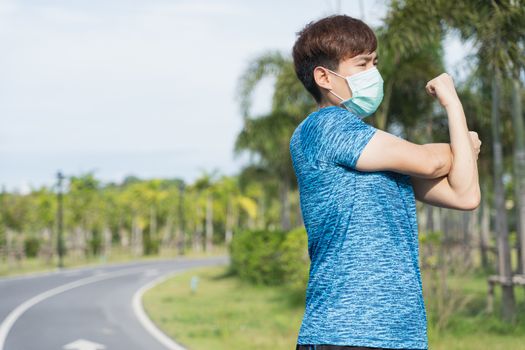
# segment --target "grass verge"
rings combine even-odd
[[[144,307],[150,318],[168,335],[191,350],[210,349],[218,350],[229,349],[289,349],[294,349],[304,310],[304,291],[292,291],[282,287],[256,286],[239,280],[236,276],[228,275],[226,266],[193,269],[171,278],[151,289],[143,296]],[[449,276],[449,287],[456,293],[469,296],[469,302],[451,314],[445,328],[438,331],[429,323],[429,350],[525,350],[525,298],[523,288],[516,288],[516,304],[521,313],[516,323],[512,325],[506,324],[498,318],[500,291],[496,292],[495,315],[489,315],[484,312],[487,288],[484,276],[477,275],[466,277]],[[193,276],[198,276],[197,290],[192,294],[191,281]],[[430,320],[436,317],[428,307],[432,303],[427,303],[427,313]]]

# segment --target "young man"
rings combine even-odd
[[[428,349],[427,322],[418,257],[418,230],[415,199],[437,206],[462,210],[473,210],[479,205],[480,195],[476,162],[480,144],[476,133],[468,131],[464,113],[450,76],[444,73],[427,83],[427,92],[437,98],[448,114],[451,143],[415,144],[366,123],[363,118],[375,112],[383,97],[383,81],[377,67],[377,40],[372,30],[360,20],[344,15],[335,15],[310,23],[301,31],[293,48],[293,57],[297,77],[316,100],[319,108],[307,116],[295,130],[290,141],[290,151],[299,187],[301,208],[308,237],[308,250],[311,261],[306,297],[306,307],[297,341],[297,349]]]

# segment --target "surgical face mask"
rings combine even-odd
[[[348,110],[356,114],[361,118],[367,117],[375,112],[382,101],[383,97],[383,80],[379,72],[376,67],[374,67],[364,71],[345,77],[335,72],[327,69],[332,73],[346,80],[352,93],[352,97],[346,100],[343,99],[330,89],[329,91],[341,100],[341,104]]]

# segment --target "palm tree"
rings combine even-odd
[[[219,171],[215,170],[211,173],[204,171],[200,178],[195,181],[194,188],[200,193],[204,193],[206,200],[206,213],[205,217],[206,223],[205,228],[206,232],[205,249],[206,252],[210,252],[213,248],[213,207],[215,187],[214,184]]]
[[[432,101],[426,94],[423,84],[432,77],[436,76],[444,70],[442,40],[445,33],[433,17],[421,19],[413,14],[422,10],[418,7],[409,11],[401,5],[400,1],[393,1],[390,10],[385,19],[383,26],[374,29],[378,40],[378,51],[379,62],[378,67],[385,82],[383,100],[378,110],[374,115],[376,127],[386,130],[389,123],[388,117],[404,125],[408,131],[420,120],[422,115],[431,115]],[[405,103],[397,103],[391,104],[392,101],[402,101]],[[425,26],[425,30],[420,29]]]
[[[505,0],[486,2],[470,1],[463,2],[468,15],[451,6],[445,10],[450,10],[448,22],[459,30],[464,39],[474,38],[479,45],[478,55],[480,66],[487,67],[492,76],[492,132],[494,167],[494,181],[496,216],[496,227],[498,231],[498,261],[499,277],[502,281],[503,318],[510,322],[515,316],[515,306],[514,291],[512,283],[512,274],[511,257],[508,239],[508,224],[505,203],[505,196],[503,184],[503,155],[500,137],[500,127],[502,123],[500,115],[501,102],[500,98],[502,81],[519,78],[519,72],[524,66],[523,53],[523,45],[525,37],[525,12],[523,4],[519,5],[519,1]],[[519,159],[515,166],[518,170],[517,175],[523,175],[524,161]],[[523,128],[515,127],[516,139],[523,139],[524,132]],[[517,186],[519,191],[518,198],[523,198],[525,194],[525,187]],[[517,148],[518,154],[522,154],[525,150]],[[522,242],[525,234],[522,230]],[[514,119],[523,118],[515,115]],[[517,73],[512,73],[512,67]],[[517,147],[524,146],[517,143]],[[519,212],[525,209],[519,208]],[[471,20],[467,21],[468,16]],[[524,204],[520,203],[518,207]]]
[[[235,224],[237,220],[239,203],[242,197],[239,190],[238,183],[238,177],[234,176],[222,176],[216,183],[216,196],[220,204],[220,208],[224,224],[224,243],[227,248],[229,246],[233,238],[233,232]]]
[[[86,256],[90,253],[96,253],[100,247],[99,234],[98,230],[93,230],[94,225],[98,219],[98,215],[100,215],[100,211],[97,204],[97,198],[100,187],[100,181],[94,177],[93,171],[77,176],[71,176],[69,180],[69,189],[65,198],[64,207],[68,209],[64,211],[68,216],[69,225],[75,229],[74,234],[72,238],[76,244],[80,254]]]
[[[291,58],[286,58],[278,52],[270,52],[260,56],[250,63],[248,68],[241,78],[239,88],[239,94],[241,109],[243,114],[244,126],[236,141],[234,149],[236,156],[247,150],[252,156],[251,163],[264,170],[279,182],[279,198],[281,205],[281,228],[288,231],[291,227],[289,194],[291,189],[297,186],[289,152],[289,141],[294,130],[304,117],[316,107],[314,101],[308,94],[296,76]],[[253,92],[258,83],[265,77],[275,77],[275,82],[271,110],[267,115],[253,117],[250,110]]]
[[[525,275],[525,134],[524,132],[525,128],[523,120],[522,103],[522,89],[521,82],[519,78],[519,70],[515,68],[512,83],[512,115],[515,134],[514,170],[515,186],[515,196],[517,200],[516,210],[517,216],[517,232],[520,238],[518,241],[520,246],[519,263],[518,273]]]
[[[430,33],[436,32],[445,23],[449,28],[458,29],[463,40],[475,40],[477,47],[476,55],[480,69],[488,69],[492,78],[492,107],[491,111],[494,170],[494,196],[496,211],[496,225],[498,237],[499,275],[502,280],[503,300],[503,318],[510,321],[515,315],[513,287],[510,281],[512,277],[510,254],[508,243],[508,229],[502,180],[503,170],[503,158],[500,137],[500,88],[502,79],[510,79],[510,67],[514,67],[514,77],[517,78],[524,65],[523,56],[523,46],[525,34],[525,8],[521,1],[511,0],[480,1],[472,0],[457,2],[443,0],[429,1],[418,1],[414,0],[400,1],[394,0],[392,4],[391,18],[407,23],[410,28],[420,28],[409,33],[423,38]],[[525,161],[520,158],[516,165],[519,169],[516,174],[523,175],[523,165]],[[516,133],[521,134],[517,139],[523,139],[523,128],[514,128]],[[524,198],[525,187],[520,187],[518,198]],[[523,154],[523,144],[517,144],[519,154]],[[515,116],[520,111],[516,101]],[[523,212],[523,200],[518,211]],[[523,229],[521,242],[525,241]],[[444,21],[435,21],[440,18]]]

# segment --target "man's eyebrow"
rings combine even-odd
[[[358,60],[362,60],[369,61],[372,59],[372,55],[360,55],[356,56],[357,61]],[[376,54],[375,59],[377,60],[379,57],[377,53]]]

